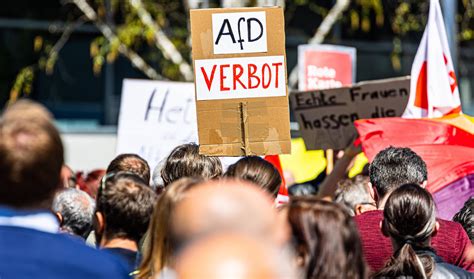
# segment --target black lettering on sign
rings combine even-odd
[[[326,107],[344,106],[346,104],[342,102],[338,102],[335,95],[329,96],[324,93],[325,92],[319,91],[321,92],[311,92],[311,98],[306,98],[301,94],[295,94],[296,100],[296,105],[295,111],[302,110],[317,108]],[[307,95],[306,93],[303,95]]]
[[[356,98],[357,97],[361,94],[359,94],[360,87],[352,87],[351,89],[350,87],[349,93],[350,91],[351,101],[354,102]]]
[[[215,43],[216,46],[218,44],[220,39],[222,35],[228,35],[230,36],[233,43],[237,43],[236,42],[230,23],[228,19],[225,19],[221,27]],[[227,32],[224,32],[226,27],[227,27]]]
[[[241,37],[241,22],[245,22],[245,18],[241,17],[240,19],[239,17],[238,24],[238,33],[239,39],[238,41],[240,45],[240,49],[243,50],[243,44],[244,40]]]
[[[402,96],[408,96],[408,90],[405,88],[400,88],[399,91],[399,95]]]
[[[192,108],[193,104],[193,99],[187,99],[183,104],[173,105],[173,101],[168,102],[168,98],[170,94],[169,88],[166,90],[163,98],[159,101],[154,98],[158,95],[162,95],[156,93],[156,89],[154,89],[148,101],[145,111],[144,121],[156,121],[160,123],[163,122],[171,124],[178,124],[182,123],[187,124],[191,123],[191,120],[193,116],[190,112]],[[157,118],[152,117],[151,115],[154,110],[158,112]]]
[[[158,110],[159,111],[158,122],[161,122],[163,111],[166,104],[167,99],[169,91],[170,90],[167,90],[163,99],[162,103],[158,106],[154,106],[153,103],[156,93],[156,89],[154,89],[149,99],[145,113],[144,121],[148,121],[149,113],[154,110]]]
[[[408,94],[408,92],[406,88],[395,89],[395,88],[384,89],[369,91],[362,91],[361,93],[361,88],[359,87],[354,87],[350,89],[349,90],[352,102],[359,101],[371,100],[375,100],[387,98],[395,98],[401,96],[401,97],[409,95]]]
[[[309,130],[320,129],[332,129],[336,130],[342,127],[347,127],[353,124],[354,121],[359,119],[358,113],[354,113],[350,114],[335,114],[325,115],[320,118],[312,119],[307,119],[304,114],[299,114],[303,125],[303,129]]]
[[[391,117],[395,117],[396,115],[396,114],[395,110],[391,109],[388,109],[381,107],[376,106],[375,109],[375,111],[371,114],[371,118],[380,118]]]
[[[247,28],[247,42],[251,43],[257,41],[262,38],[264,31],[264,27],[261,21],[257,18],[252,17],[247,19],[244,17],[240,17],[237,22],[237,34],[238,38],[236,41],[236,37],[230,23],[229,19],[224,19],[219,31],[218,35],[214,44],[218,45],[221,38],[223,35],[230,36],[233,44],[237,43],[240,45],[240,49],[244,51],[244,46],[245,38],[242,38],[242,26],[246,21],[246,25],[243,26],[243,28]],[[252,34],[252,27],[258,25],[259,32],[256,34]]]
[[[254,42],[260,39],[263,35],[263,26],[261,22],[256,18],[249,18],[247,21],[248,38],[248,42]],[[260,31],[259,35],[254,38],[251,37],[251,24],[252,22],[256,22],[259,26],[260,27]]]

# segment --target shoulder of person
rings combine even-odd
[[[443,263],[436,263],[435,268],[433,272],[432,279],[463,279],[474,278],[474,274],[456,266],[447,263],[441,262]]]
[[[86,266],[89,272],[93,272],[97,274],[97,276],[104,276],[104,278],[129,278],[127,269],[125,263],[120,260],[120,259],[102,251],[93,248],[88,246],[83,242],[63,236],[60,236],[68,247],[76,256],[73,260],[77,261],[79,270]]]
[[[440,225],[440,230],[448,230],[452,232],[454,231],[458,232],[460,231],[464,231],[464,230],[460,224],[456,222],[448,220],[437,218],[437,220]]]
[[[358,223],[375,222],[377,222],[377,225],[383,218],[383,211],[381,210],[370,210],[358,215],[354,216],[354,220]]]
[[[56,276],[60,274],[65,274],[69,278],[129,278],[124,264],[109,255],[88,246],[82,241],[60,234],[53,234],[25,228],[13,227],[0,227],[0,249],[2,249],[2,257],[9,258],[7,257],[17,258],[21,256],[22,261],[15,263],[18,268],[25,267],[34,267],[44,271],[44,266],[49,266],[48,271],[52,271],[50,275],[45,275],[46,277],[57,278]],[[18,271],[18,277],[21,278],[21,271]]]
[[[442,219],[437,219],[440,226],[438,234],[433,239],[442,238],[446,238],[445,240],[451,243],[456,246],[465,246],[470,243],[469,238],[467,234],[463,228],[459,223]]]

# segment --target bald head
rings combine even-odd
[[[275,248],[268,244],[249,237],[235,234],[220,234],[208,237],[195,242],[186,249],[183,252],[178,258],[176,264],[176,271],[180,279],[198,278],[217,279],[223,278],[236,279],[264,279],[287,278],[293,278],[290,268],[286,270],[279,267],[289,267],[291,261],[283,257],[282,253],[278,252]]]
[[[278,242],[283,242],[285,237],[281,235],[281,225],[277,217],[277,213],[273,206],[272,200],[270,196],[258,187],[247,182],[243,182],[234,180],[223,180],[221,181],[211,181],[198,186],[190,190],[182,201],[178,203],[172,216],[172,229],[173,235],[177,241],[181,243],[186,242],[195,237],[222,231],[243,233],[264,239],[269,239]]]

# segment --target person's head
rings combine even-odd
[[[183,279],[198,278],[215,279],[228,278],[251,279],[261,279],[296,278],[296,273],[291,269],[290,258],[275,247],[269,244],[247,236],[227,233],[208,236],[198,240],[190,245],[179,255],[176,265],[176,270],[178,278]]]
[[[78,236],[84,239],[86,239],[92,228],[93,219],[95,207],[95,202],[88,194],[80,190],[73,188],[66,188],[57,193],[53,201],[52,210],[59,218],[61,231],[67,233]]]
[[[470,199],[466,201],[462,209],[458,212],[456,214],[453,218],[453,221],[460,223],[463,227],[464,229],[467,233],[472,243],[474,244],[474,197],[471,197]]]
[[[300,267],[303,274],[302,278],[310,279],[317,278],[366,278],[368,272],[363,258],[361,241],[355,224],[351,216],[337,204],[311,197],[297,197],[290,200],[288,214],[288,218],[292,231],[294,248],[297,258],[297,265]]]
[[[63,163],[63,147],[59,133],[53,125],[46,121],[37,121],[34,119],[27,119],[21,118],[17,119],[13,117],[0,121],[0,204],[11,207],[18,208],[28,208],[32,209],[41,208],[50,208],[52,200],[56,191],[61,187],[60,174]]]
[[[293,185],[288,188],[288,193],[291,197],[302,196],[312,196],[317,195],[318,191],[317,188],[313,185],[309,183],[304,183],[302,184],[297,184]]]
[[[381,207],[383,202],[393,190],[404,184],[412,183],[424,186],[428,178],[427,169],[426,165],[422,158],[409,148],[389,147],[378,153],[369,167],[370,183],[375,191],[371,191],[375,201],[379,203],[378,206]]]
[[[225,175],[226,177],[230,177],[238,179],[242,179],[254,183],[266,191],[275,198],[277,197],[280,186],[282,182],[281,176],[276,168],[270,163],[262,158],[258,156],[248,156],[244,157],[235,163],[229,166]]]
[[[164,163],[161,174],[165,187],[174,181],[184,177],[201,177],[204,179],[213,179],[222,175],[222,165],[220,159],[217,157],[211,157],[199,154],[199,146],[193,143],[179,145],[171,152]]]
[[[339,204],[345,208],[350,214],[352,216],[358,215],[368,211],[377,209],[375,202],[372,198],[370,194],[369,187],[369,178],[365,176],[357,176],[351,179],[344,179],[338,183],[338,187],[335,193],[335,202]]]
[[[141,178],[132,173],[124,172],[108,173],[102,180],[97,196],[95,218],[96,216],[95,229],[97,239],[97,243],[102,246],[106,245],[109,240],[116,239],[123,239],[132,240],[138,243],[145,233],[147,229],[156,201],[156,195]]]
[[[8,106],[3,113],[2,120],[6,121],[14,119],[15,120],[28,120],[26,121],[33,120],[39,122],[52,124],[54,119],[52,114],[42,105],[34,101],[27,99],[21,99]]]
[[[390,276],[390,278],[398,276],[411,276],[414,278],[425,278],[431,274],[433,267],[433,260],[429,257],[417,256],[415,251],[419,249],[429,249],[430,245],[431,237],[436,233],[439,226],[436,220],[436,210],[434,201],[430,193],[417,184],[405,184],[392,192],[388,198],[384,210],[384,218],[381,225],[382,233],[386,236],[391,238],[393,247],[395,252],[392,259],[385,268],[381,270],[377,277]]]
[[[150,168],[146,160],[139,156],[135,154],[120,154],[112,160],[109,164],[107,168],[106,173],[116,173],[121,171],[134,173],[142,179],[146,184],[150,184]]]
[[[172,255],[174,249],[171,245],[169,236],[170,234],[170,217],[176,203],[182,199],[187,191],[202,181],[200,178],[182,178],[169,185],[166,189],[160,196],[153,212],[148,229],[148,237],[144,245],[143,259],[139,269],[140,271],[136,278],[150,278],[159,273],[162,269],[170,264]]]
[[[216,232],[225,231],[244,233],[282,245],[286,242],[288,236],[284,234],[283,226],[279,221],[276,210],[273,206],[273,201],[271,196],[256,186],[247,182],[231,180],[224,180],[220,181],[210,181],[197,186],[187,192],[183,200],[178,202],[172,215],[172,234],[175,247],[179,247],[196,237]]]

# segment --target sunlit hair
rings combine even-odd
[[[248,156],[241,159],[235,163],[229,166],[225,175],[225,176],[237,178],[252,182],[269,193],[276,198],[282,181],[281,177],[277,169],[269,162],[258,156]]]
[[[163,167],[161,170],[161,174],[163,181],[165,187],[171,183],[183,177],[201,177],[204,179],[212,179],[221,176],[223,171],[221,162],[219,158],[199,154],[199,145],[192,143],[191,143],[178,146],[172,151],[164,163]]]
[[[150,168],[146,160],[136,154],[130,154],[121,154],[114,158],[109,164],[106,171],[108,173],[113,172],[126,171],[134,173],[138,176],[145,182],[149,185],[150,179]]]
[[[373,204],[373,201],[368,190],[369,177],[365,176],[359,175],[355,177],[350,179],[345,179],[338,182],[338,188],[335,193],[335,202],[341,205],[354,217],[355,213],[356,205]]]
[[[367,278],[367,268],[363,258],[361,242],[356,226],[351,216],[343,209],[339,205],[312,197],[296,197],[290,200],[288,215],[288,219],[292,229],[293,243],[298,262],[303,273],[302,278],[310,279],[341,278],[362,279]]]
[[[424,189],[416,184],[406,184],[395,190],[389,197],[384,209],[384,219],[382,223],[382,228],[383,232],[396,242],[399,248],[395,253],[384,269],[374,275],[374,278],[392,278],[400,276],[414,278],[430,278],[434,268],[434,263],[432,258],[427,255],[417,255],[415,251],[420,249],[425,250],[430,249],[430,240],[435,229],[436,221],[436,211],[435,204],[431,195]]]
[[[201,182],[202,182],[202,178],[182,178],[169,185],[161,195],[155,208],[147,232],[148,238],[145,240],[143,252],[143,257],[137,278],[151,278],[159,274],[162,269],[169,265],[171,256],[174,250],[170,238],[170,224],[171,214],[176,204],[184,198],[186,192]]]
[[[0,121],[0,204],[18,208],[49,207],[56,191],[61,187],[60,174],[63,163],[63,147],[59,133],[55,127],[49,122],[23,118],[17,118],[13,117],[9,119],[4,119]]]

